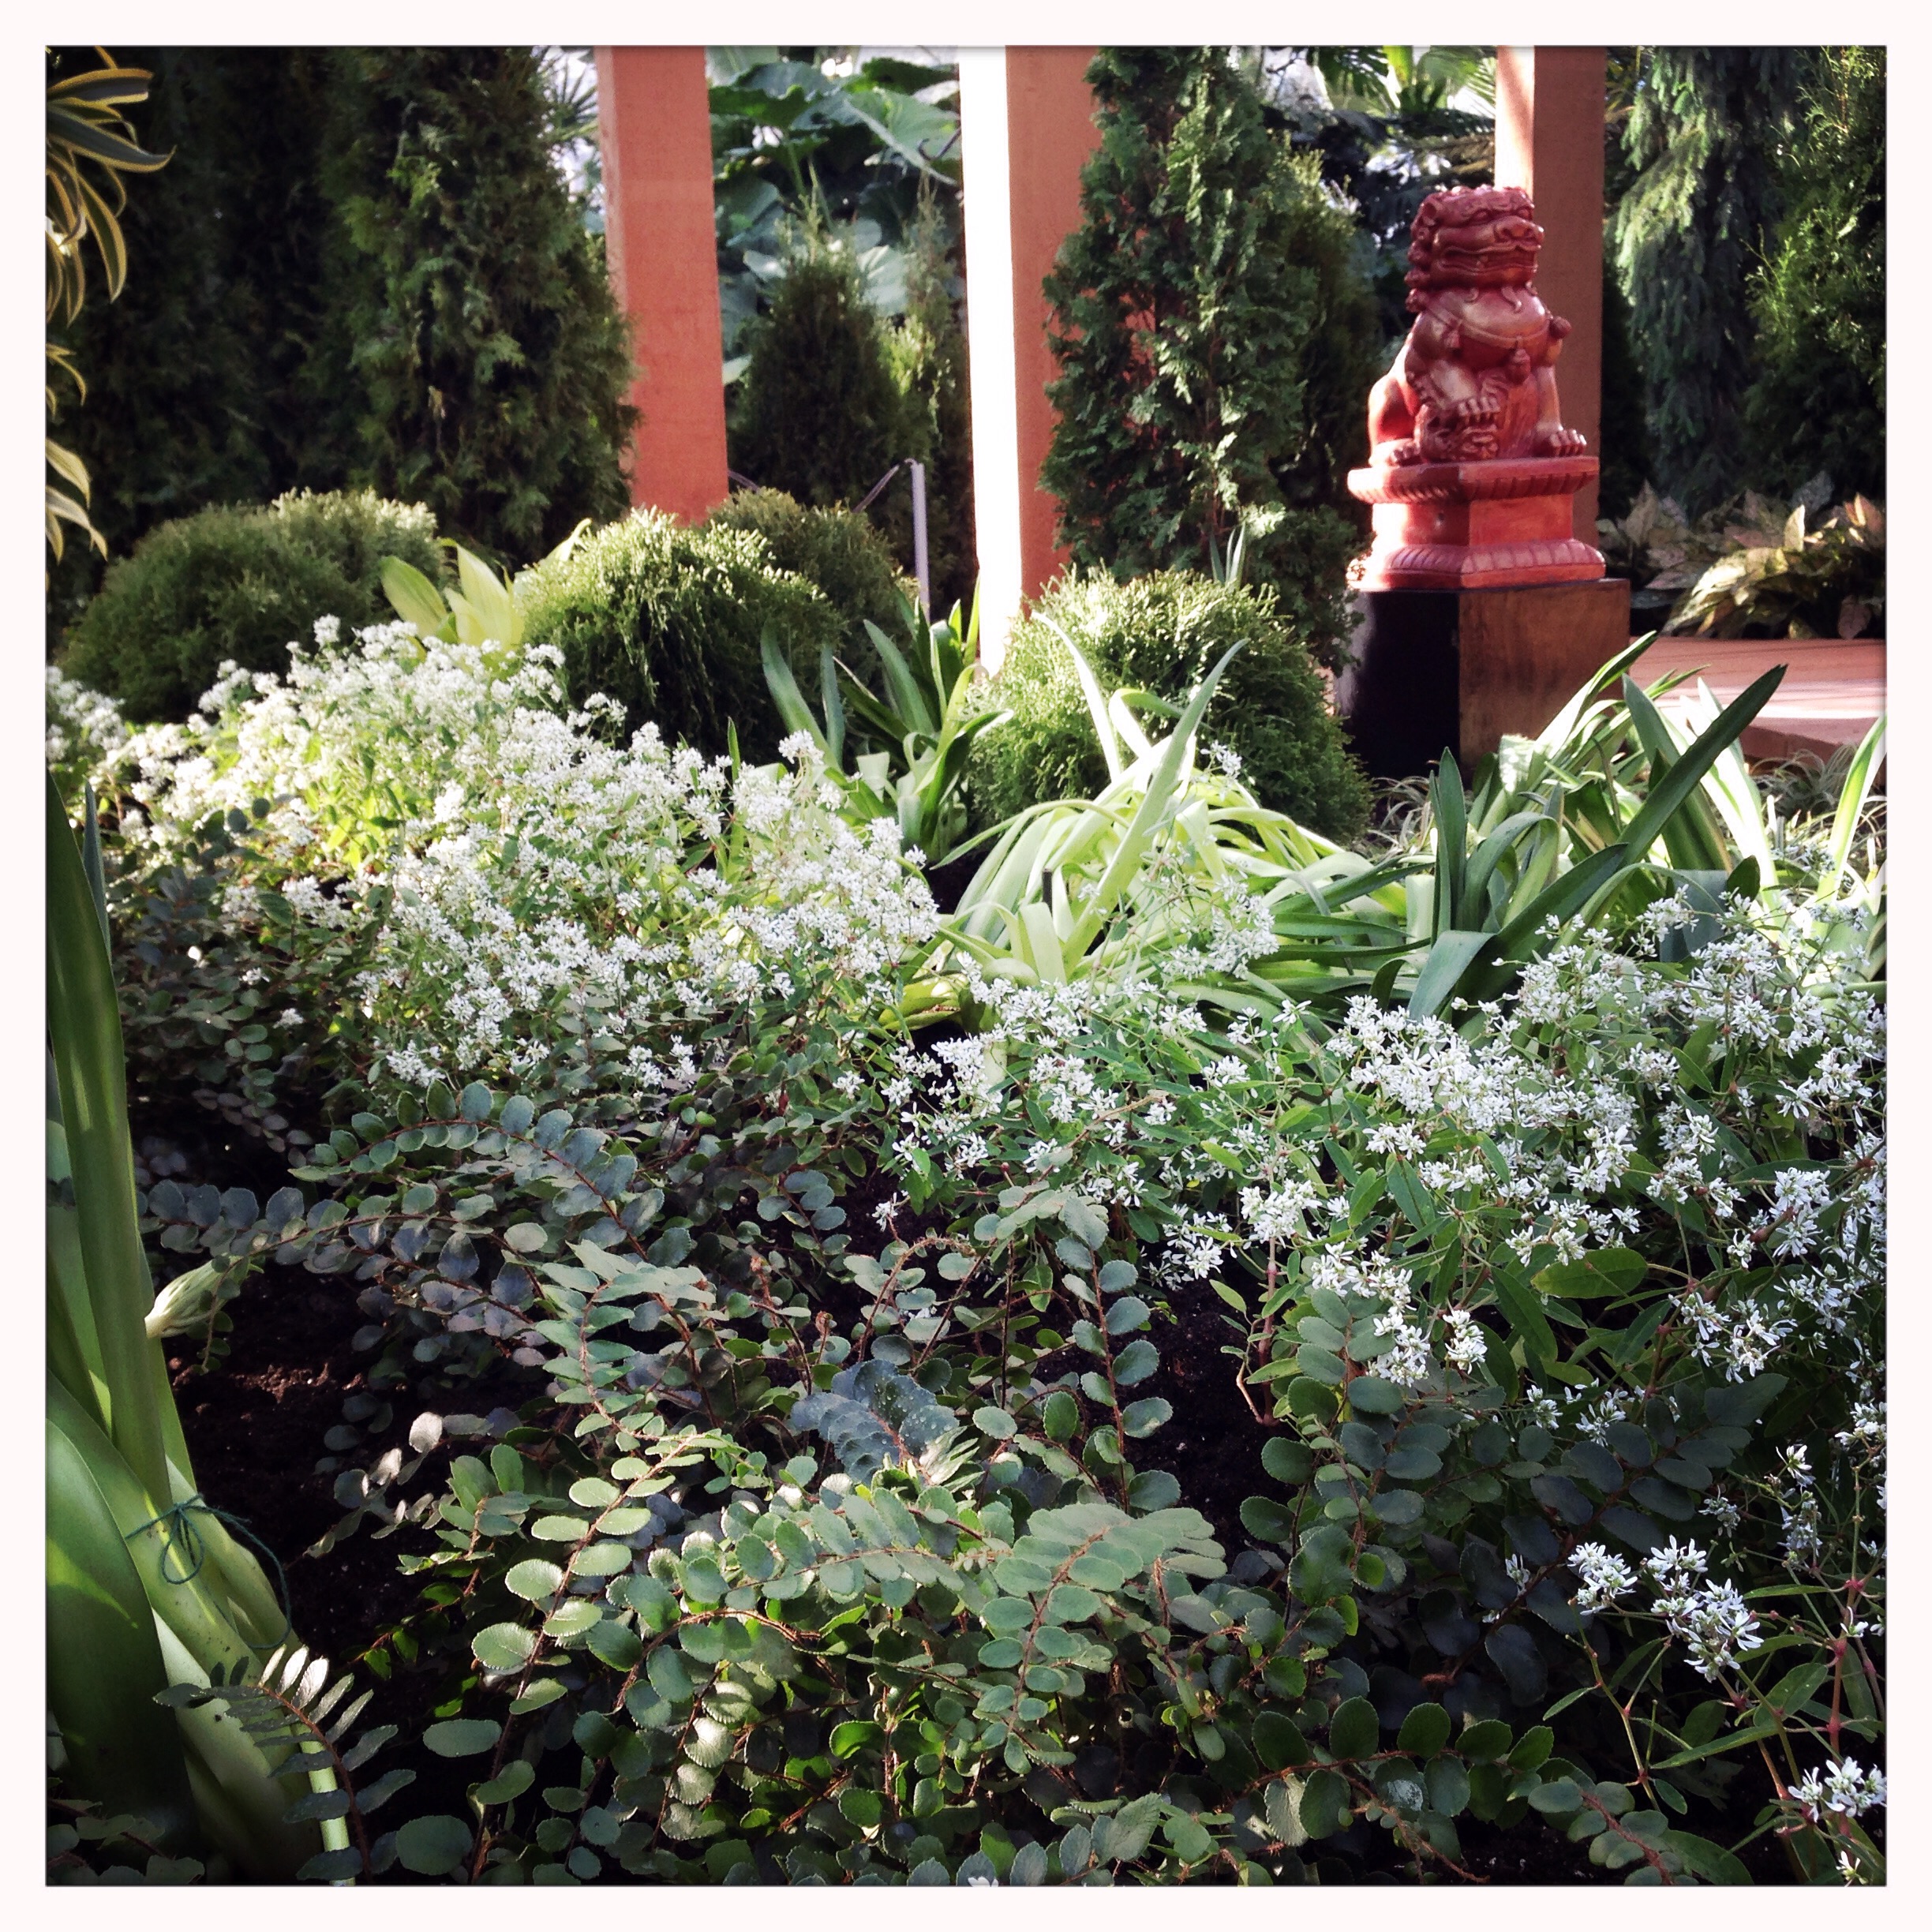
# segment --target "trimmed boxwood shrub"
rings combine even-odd
[[[291,492],[265,506],[215,506],[159,526],[114,564],[69,634],[62,668],[83,682],[120,699],[124,715],[133,723],[185,718],[227,660],[253,672],[284,669],[291,640],[307,640],[318,617],[338,616],[345,631],[393,618],[379,575],[384,555],[398,555],[434,578],[441,570],[434,519],[425,507],[388,501],[368,489],[351,492]]]
[[[1014,717],[977,742],[970,780],[979,818],[987,824],[1046,799],[1095,796],[1107,784],[1107,771],[1074,668],[1049,618],[1066,632],[1091,665],[1103,691],[1136,687],[1177,703],[1235,642],[1248,646],[1231,663],[1203,721],[1202,742],[1226,741],[1241,758],[1241,779],[1264,803],[1329,837],[1346,841],[1366,822],[1369,789],[1325,703],[1322,684],[1303,645],[1283,620],[1272,590],[1223,586],[1193,571],[1168,571],[1120,584],[1103,574],[1060,579],[1013,631],[995,690]]]
[[[667,743],[686,742],[713,756],[728,750],[727,726],[735,723],[740,752],[755,762],[773,759],[783,732],[763,678],[760,639],[768,625],[815,689],[821,645],[840,642],[841,620],[814,584],[779,567],[765,538],[756,531],[713,526],[688,528],[661,511],[642,511],[588,536],[564,558],[545,560],[517,580],[528,643],[552,643],[564,652],[566,691],[573,705],[601,692],[623,703],[628,730],[654,721]]]
[[[807,507],[783,490],[762,489],[736,492],[706,518],[708,530],[751,530],[764,538],[777,566],[814,584],[833,608],[848,641],[868,619],[897,642],[904,628],[902,599],[916,599],[916,585],[899,571],[886,540],[865,515],[847,509]]]

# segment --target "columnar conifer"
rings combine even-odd
[[[1349,215],[1324,194],[1313,158],[1297,159],[1267,127],[1254,88],[1219,47],[1103,48],[1089,70],[1102,141],[1083,174],[1082,222],[1044,286],[1054,310],[1050,337],[1062,373],[1049,391],[1061,418],[1041,479],[1062,504],[1061,534],[1076,562],[1126,578],[1169,566],[1208,564],[1210,538],[1225,549],[1246,513],[1280,519],[1249,568],[1281,593],[1285,614],[1318,656],[1333,659],[1346,627],[1342,575],[1360,526],[1345,518],[1346,468],[1363,453],[1365,399],[1380,347],[1373,304]]]

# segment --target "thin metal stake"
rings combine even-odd
[[[915,568],[922,608],[929,621],[931,608],[925,466],[917,460],[908,460],[911,482]]]

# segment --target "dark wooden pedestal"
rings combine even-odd
[[[1496,749],[1503,735],[1533,736],[1541,732],[1591,674],[1629,642],[1629,585],[1624,579],[1605,578],[1593,582],[1467,591],[1381,591],[1361,595],[1350,665],[1338,679],[1337,703],[1357,754],[1372,775],[1387,779],[1423,774],[1448,748],[1466,774],[1478,760]]]

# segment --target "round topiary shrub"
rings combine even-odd
[[[736,492],[710,514],[706,529],[753,530],[764,539],[777,565],[814,585],[832,607],[848,641],[868,620],[897,642],[904,628],[904,601],[916,599],[916,585],[900,573],[886,540],[865,515],[848,509],[807,507],[783,490],[761,489]]]
[[[566,691],[573,705],[601,692],[623,703],[628,729],[654,721],[667,743],[686,742],[712,756],[728,750],[728,726],[735,723],[740,752],[755,762],[772,760],[784,732],[763,678],[760,639],[768,627],[814,690],[822,645],[840,642],[841,620],[814,584],[779,567],[766,539],[754,530],[711,526],[687,528],[662,512],[642,511],[588,536],[565,556],[545,560],[517,580],[527,643],[552,643],[564,652]]]
[[[284,670],[291,640],[308,638],[316,618],[338,616],[346,631],[394,618],[380,581],[382,558],[398,555],[434,579],[441,570],[434,520],[426,507],[387,500],[367,491],[290,493],[265,506],[216,506],[158,526],[111,567],[68,635],[62,665],[70,676],[120,700],[124,717],[136,723],[187,717],[227,660],[253,672]]]
[[[1192,571],[1170,571],[1118,583],[1103,574],[1061,578],[1014,629],[994,691],[1014,717],[976,743],[971,772],[972,793],[981,823],[990,823],[1046,799],[1095,796],[1107,783],[1106,767],[1071,658],[1047,620],[1062,628],[1091,665],[1103,691],[1140,687],[1177,704],[1236,642],[1246,644],[1225,673],[1201,726],[1201,743],[1225,742],[1241,756],[1241,777],[1262,803],[1329,837],[1346,841],[1365,823],[1370,799],[1366,780],[1347,748],[1305,647],[1282,620],[1272,590],[1223,586]]]

